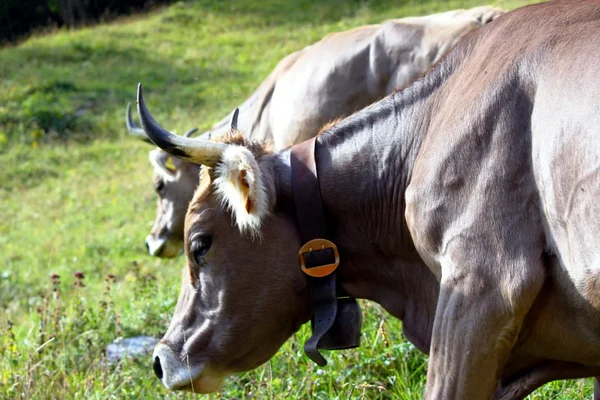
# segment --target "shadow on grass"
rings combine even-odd
[[[265,26],[292,26],[300,24],[320,24],[336,22],[343,18],[352,16],[360,10],[366,8],[378,11],[395,9],[418,2],[414,0],[399,0],[395,1],[373,0],[331,0],[324,2],[316,2],[312,0],[281,1],[277,0],[260,0],[217,2],[206,0],[201,0],[194,4],[202,10],[218,14],[235,15],[242,17],[252,16],[254,20],[262,20]]]
[[[263,21],[264,26],[293,26],[309,24],[323,24],[334,23],[344,18],[353,17],[357,13],[367,9],[376,14],[384,13],[391,14],[397,9],[397,13],[389,18],[398,18],[405,17],[408,9],[410,15],[425,14],[457,8],[468,8],[473,7],[475,2],[471,0],[387,0],[332,0],[317,2],[310,0],[283,1],[277,0],[249,0],[218,2],[207,0],[200,0],[193,3],[199,9],[204,11],[227,16],[234,15],[244,18]],[[486,3],[482,0],[480,6]]]
[[[4,106],[0,110],[0,133],[6,136],[5,141],[26,143],[63,141],[67,139],[81,142],[100,137],[112,136],[106,132],[94,131],[103,127],[102,121],[91,121],[98,116],[111,111],[121,116],[127,102],[135,101],[137,82],[143,82],[148,89],[150,106],[157,115],[168,112],[172,105],[171,101],[165,101],[165,96],[175,95],[173,88],[183,89],[177,95],[177,99],[191,101],[197,106],[199,102],[197,94],[203,87],[202,81],[215,82],[223,81],[238,82],[244,77],[229,65],[205,63],[200,65],[162,58],[160,53],[150,48],[146,51],[136,48],[124,47],[115,42],[113,46],[103,47],[76,41],[57,44],[38,43],[12,49],[6,53],[0,70],[19,71],[20,66],[24,66],[27,78],[20,79],[18,71],[14,80],[28,81],[23,84],[14,86],[6,96]]]

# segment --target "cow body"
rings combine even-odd
[[[590,2],[578,9],[571,3],[560,3],[539,7],[527,7],[502,20],[486,35],[473,37],[464,45],[457,70],[447,80],[438,96],[443,112],[434,116],[416,160],[407,193],[407,219],[418,250],[442,284],[431,349],[432,359],[428,377],[428,395],[433,398],[452,396],[475,398],[489,396],[493,383],[483,384],[482,378],[495,383],[496,375],[485,371],[497,371],[497,363],[513,359],[518,364],[523,355],[593,365],[600,363],[599,292],[593,289],[599,284],[600,252],[600,225],[592,221],[600,215],[598,196],[600,192],[600,84],[598,20],[600,9],[597,4]],[[453,366],[455,381],[442,377],[449,365]],[[480,349],[478,357],[467,357],[463,352],[473,348]],[[536,22],[516,28],[520,16]],[[468,332],[462,341],[456,342],[456,331]],[[468,387],[460,382],[476,381],[481,384]],[[464,104],[469,104],[469,116],[465,119]],[[590,32],[590,36],[582,37],[582,32]],[[497,43],[511,43],[502,48]]]
[[[407,337],[420,349],[430,353],[426,399],[519,399],[550,380],[600,375],[600,247],[600,69],[600,2],[590,1],[559,1],[521,8],[466,36],[454,50],[422,79],[335,125],[317,137],[315,156],[328,227],[343,259],[336,277],[350,295],[376,301],[401,320]],[[167,387],[211,391],[229,374],[260,364],[274,354],[280,344],[312,314],[307,285],[295,259],[300,243],[294,219],[289,150],[266,154],[246,146],[232,145],[222,152],[215,177],[206,170],[186,217],[188,271],[170,329],[155,350],[155,369]],[[196,162],[212,165],[213,159],[198,155],[205,143],[181,141],[156,127],[141,100],[140,109],[148,134],[167,139],[165,149],[175,154],[193,154]],[[179,378],[189,368],[179,360],[187,355],[196,360],[191,381]],[[235,336],[242,332],[248,339],[241,350]],[[250,241],[248,233],[260,234],[261,244]]]
[[[301,142],[316,135],[325,124],[353,113],[411,82],[447,53],[464,34],[480,27],[502,14],[502,10],[491,7],[478,7],[468,10],[458,10],[427,16],[391,20],[378,25],[363,26],[349,31],[330,34],[320,41],[285,57],[247,100],[240,105],[238,128],[248,139],[271,143],[276,150]],[[167,171],[163,164],[168,155],[153,152],[150,156],[155,166],[155,181],[162,181],[156,222],[146,241],[150,254],[169,258],[178,254],[182,244],[184,216],[193,191],[188,187],[191,181],[196,186],[198,182],[198,170],[195,164],[186,165],[179,161],[177,171]],[[213,139],[221,137],[229,131],[231,113],[199,137]]]
[[[329,34],[320,41],[285,57],[261,84],[248,100],[239,106],[240,113],[238,128],[247,138],[273,143],[275,149],[282,149],[315,136],[323,126],[329,122],[353,113],[397,90],[404,87],[422,74],[451,49],[463,35],[486,24],[502,13],[499,9],[486,6],[465,10],[457,10],[426,16],[405,18],[387,21],[381,24],[365,26],[348,31]],[[227,115],[208,132],[212,137],[220,137],[228,132],[231,115]]]

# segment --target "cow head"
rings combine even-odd
[[[156,218],[150,234],[146,238],[146,245],[150,255],[166,258],[174,257],[181,253],[183,245],[184,220],[188,205],[192,198],[195,189],[198,184],[199,165],[180,160],[159,149],[155,149],[149,152],[149,160],[153,166],[153,186],[158,196]]]
[[[301,242],[293,217],[276,209],[276,187],[271,154],[261,144],[248,142],[239,135],[234,135],[220,143],[180,137],[167,132],[156,123],[145,106],[140,87],[138,91],[138,109],[142,125],[154,143],[171,154],[203,166],[200,173],[200,181],[186,215],[184,236],[187,265],[184,271],[180,295],[173,318],[167,332],[155,349],[153,359],[155,372],[167,388],[209,392],[218,390],[226,376],[236,372],[252,369],[267,361],[292,334],[310,318],[311,310],[307,282],[298,265],[297,253]]]
[[[153,169],[153,186],[158,196],[157,203],[157,215],[150,234],[146,238],[146,246],[150,255],[168,258],[178,256],[183,246],[183,231],[185,215],[188,205],[192,198],[195,189],[198,184],[199,165],[179,159],[158,148],[149,152],[149,159]],[[153,144],[142,128],[137,125],[131,116],[131,105],[128,104],[126,112],[126,126],[130,134],[148,143]],[[185,133],[185,137],[189,137],[198,129],[192,129]]]

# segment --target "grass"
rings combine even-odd
[[[485,1],[332,1],[328,2],[263,0],[219,2],[209,0],[183,3],[105,25],[31,38],[18,46],[0,49],[0,219],[0,398],[44,399],[49,398],[188,398],[189,394],[167,393],[153,375],[149,359],[127,360],[116,366],[107,365],[102,349],[116,337],[143,334],[159,336],[167,327],[178,293],[182,259],[160,260],[146,256],[143,240],[152,223],[155,209],[147,153],[149,147],[126,136],[122,117],[126,103],[133,100],[137,81],[144,82],[151,110],[164,125],[180,133],[196,125],[204,130],[248,96],[283,56],[321,38],[324,34],[394,17],[431,13],[453,8],[480,5]],[[426,358],[402,338],[401,324],[373,304],[363,303],[365,322],[362,348],[327,355],[330,365],[322,369],[310,363],[301,350],[309,330],[305,326],[268,364],[252,372],[231,378],[222,392],[208,398],[416,399],[421,397],[426,375]],[[554,382],[533,394],[531,399],[582,399],[591,397],[592,385],[589,381]],[[531,1],[494,1],[503,8],[513,8]]]

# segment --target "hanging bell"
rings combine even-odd
[[[337,311],[334,322],[330,329],[323,335],[318,344],[318,349],[331,350],[339,350],[360,347],[360,341],[362,318],[361,309],[356,299],[351,297],[343,297],[337,299]]]

